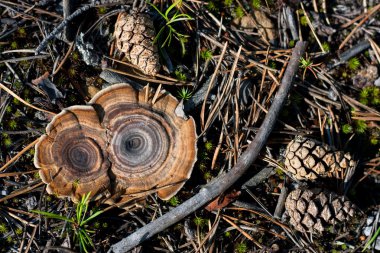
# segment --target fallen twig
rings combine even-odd
[[[265,144],[273,128],[279,113],[291,87],[292,81],[298,69],[300,57],[304,54],[307,42],[297,42],[292,54],[290,61],[273,102],[256,136],[239,158],[235,166],[227,173],[220,175],[209,183],[194,196],[176,208],[136,231],[132,234],[115,244],[113,244],[108,252],[125,252],[131,249],[184,218],[204,205],[222,193],[238,180],[248,169],[258,156],[262,148]]]

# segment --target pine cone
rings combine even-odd
[[[290,218],[290,224],[297,230],[301,232],[322,233],[325,229],[327,224],[334,225],[338,223],[346,222],[356,215],[356,207],[350,201],[345,199],[332,192],[323,191],[317,188],[312,190],[307,189],[303,190],[297,189],[291,192],[288,196],[285,203],[285,208]]]
[[[345,173],[348,169],[352,169],[356,166],[356,162],[352,159],[350,154],[339,151],[334,151],[329,145],[318,143],[314,140],[303,138],[299,138],[290,142],[287,147],[285,153],[285,169],[294,176],[295,179],[300,180],[314,180],[320,177],[334,177],[339,179],[343,179]]]
[[[114,35],[116,39],[116,43],[117,49],[124,53],[127,60],[138,67],[144,74],[155,76],[159,71],[161,66],[159,62],[159,58],[157,46],[153,42],[155,36],[155,32],[153,22],[149,15],[141,12],[133,11],[129,13],[121,13],[115,25],[115,30]]]

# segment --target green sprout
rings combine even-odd
[[[303,26],[308,26],[308,23],[307,18],[304,14],[300,19],[300,24]]]
[[[170,205],[175,207],[179,205],[180,203],[179,199],[177,198],[179,197],[174,196],[173,197],[168,200],[168,201]]]
[[[363,134],[367,129],[367,125],[365,121],[363,120],[356,120],[355,123],[356,126],[355,131],[360,134]]]
[[[228,7],[230,7],[232,5],[233,1],[234,0],[224,0],[224,5]]]
[[[69,77],[75,77],[77,73],[77,72],[74,67],[70,67],[68,70],[68,73]]]
[[[179,69],[176,69],[174,73],[177,79],[181,81],[186,81],[186,79],[187,79],[185,74]]]
[[[71,56],[73,61],[78,61],[80,56],[79,57],[79,53],[77,51],[73,51]]]
[[[26,31],[25,28],[21,27],[18,29],[18,33],[20,37],[25,38],[27,34],[26,35]]]
[[[325,52],[329,52],[330,50],[330,46],[328,42],[324,42],[323,44],[322,42],[322,48],[323,48]]]
[[[75,189],[77,189],[80,183],[80,179],[78,178],[79,179],[75,179],[72,184],[72,187]]]
[[[98,9],[98,13],[102,15],[102,14],[106,14],[107,12],[107,8],[105,7],[101,7],[99,8]]]
[[[102,225],[103,228],[108,228],[108,223],[107,222],[103,222]]]
[[[370,141],[371,145],[375,145],[379,144],[379,138],[378,140],[375,136],[374,138],[370,138]]]
[[[18,110],[12,115],[16,118],[17,118],[21,116],[22,116],[22,114],[20,110]]]
[[[244,242],[243,242],[236,244],[235,251],[235,252],[239,253],[243,253],[247,252],[248,248],[246,243]]]
[[[7,107],[6,105],[6,111],[7,113],[11,113],[12,111],[12,107],[8,105]]]
[[[257,10],[260,9],[261,5],[261,0],[252,0],[252,7]]]
[[[360,62],[358,58],[354,57],[350,59],[349,59],[347,64],[349,69],[353,71],[357,70],[360,65]]]
[[[206,141],[205,145],[203,146],[205,146],[205,150],[208,152],[211,152],[214,148],[214,146],[212,142],[210,141]]]
[[[210,1],[206,6],[207,9],[212,12],[215,11],[217,11],[218,8],[217,7],[215,3],[216,2]]]
[[[353,132],[353,128],[350,124],[346,124],[342,126],[342,130],[344,134],[349,134]]]
[[[17,235],[21,235],[23,233],[23,229],[18,227],[17,229],[16,227],[15,234]]]
[[[40,179],[40,175],[38,171],[34,173],[33,176],[34,179]]]
[[[94,222],[93,226],[95,229],[99,229],[101,225],[100,222],[96,221],[97,222]]]
[[[369,86],[371,87],[364,87],[361,91],[359,96],[359,100],[362,104],[369,105],[379,105],[380,103],[380,89],[379,87],[375,87]]]
[[[161,47],[163,47],[166,45],[170,46],[173,37],[177,39],[180,42],[182,50],[182,55],[185,55],[186,52],[185,45],[189,36],[180,33],[171,25],[173,24],[182,21],[186,21],[193,20],[193,19],[190,15],[182,13],[179,13],[179,8],[182,4],[182,0],[178,0],[173,3],[173,4],[169,6],[169,7],[164,14],[154,5],[150,3],[150,4],[164,19],[166,23],[159,31],[154,39],[153,43],[157,43],[157,42],[165,30],[167,30],[167,36],[163,43],[162,42]],[[171,15],[171,11],[175,8],[177,9],[173,15]]]
[[[5,223],[0,223],[0,234],[4,234],[8,232],[8,231],[7,227]]]
[[[206,224],[207,226],[207,222],[208,220],[204,218],[200,217],[198,217],[196,216],[193,220],[193,221],[196,226],[201,228],[205,226]]]
[[[213,177],[211,172],[209,171],[205,171],[203,175],[203,178],[207,181],[211,180],[212,178]]]
[[[212,51],[207,49],[203,49],[205,50],[201,50],[200,55],[201,58],[206,61],[212,59],[213,55]]]
[[[303,68],[304,70],[303,75],[303,79],[305,79],[306,71],[309,70],[312,72],[316,79],[317,77],[317,76],[314,70],[314,67],[321,65],[323,63],[315,64],[313,63],[310,58],[305,58],[301,57],[300,60],[300,68]]]
[[[10,236],[9,235],[6,239],[7,243],[11,244],[13,242],[13,238]]]
[[[13,49],[14,50],[18,48],[18,43],[15,41],[13,41],[13,43],[12,41],[10,45],[11,49]]]
[[[11,130],[15,130],[17,127],[17,122],[13,119],[12,119],[8,121],[8,125]]]
[[[76,206],[76,211],[74,217],[69,218],[64,216],[48,212],[37,210],[33,210],[32,212],[40,214],[45,216],[48,218],[62,220],[66,222],[71,225],[71,229],[74,233],[73,239],[77,243],[79,243],[80,251],[88,253],[88,247],[94,248],[94,245],[90,236],[89,237],[89,233],[95,233],[95,231],[88,229],[88,222],[92,220],[96,217],[100,215],[103,211],[97,211],[90,215],[87,213],[91,191],[87,194],[83,195],[79,202]]]
[[[225,237],[230,238],[231,236],[231,232],[230,231],[226,231],[224,234]]]
[[[13,98],[13,102],[15,105],[19,105],[20,103],[20,102],[17,98]]]
[[[290,40],[288,46],[290,47],[288,48],[293,48],[295,45],[295,40]]]
[[[12,141],[10,137],[7,137],[3,139],[4,146],[6,147],[10,147],[12,145]]]
[[[193,92],[188,89],[188,87],[182,87],[178,92],[178,97],[183,100],[185,101],[190,99],[192,97],[193,93]]]

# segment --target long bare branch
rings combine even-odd
[[[112,246],[108,252],[121,253],[132,249],[144,241],[149,239],[153,236],[179,221],[203,206],[225,191],[231,186],[245,173],[255,160],[264,146],[274,126],[279,113],[288,94],[291,87],[292,81],[299,67],[299,61],[305,50],[307,42],[297,42],[285,73],[273,102],[256,136],[239,158],[235,166],[227,173],[220,175],[209,183],[191,198],[176,208],[148,224],[133,233]]]

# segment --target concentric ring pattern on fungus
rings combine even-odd
[[[91,190],[93,196],[107,189],[112,193],[122,190],[124,195],[134,195],[143,196],[153,191],[157,191],[159,197],[166,200],[176,194],[190,176],[196,159],[196,133],[194,120],[190,118],[186,120],[176,116],[175,112],[178,102],[173,96],[164,91],[160,93],[153,103],[153,89],[137,91],[127,84],[116,84],[105,89],[95,95],[88,106],[78,106],[65,109],[62,113],[58,114],[48,126],[46,135],[42,136],[36,147],[35,165],[40,168],[41,179],[48,184],[49,193],[55,193],[62,196],[71,196],[74,200]]]

